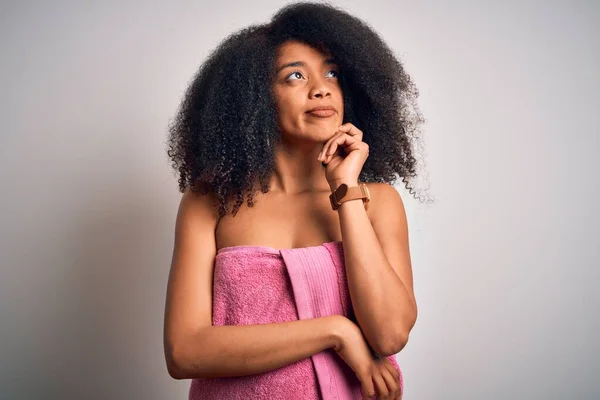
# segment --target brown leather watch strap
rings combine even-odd
[[[343,183],[330,194],[330,200],[333,210],[337,210],[342,203],[351,200],[362,199],[366,211],[368,207],[370,199],[370,194],[367,187],[365,183],[360,183],[359,186],[354,186],[350,187]]]

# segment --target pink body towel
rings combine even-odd
[[[342,241],[337,241],[315,246],[280,250],[266,246],[247,245],[226,247],[219,250],[215,260],[213,294],[213,325],[237,325],[264,324],[299,320],[334,315],[344,315],[349,318],[354,317],[346,279]],[[362,393],[360,383],[354,373],[333,349],[327,349],[310,357],[265,373],[238,377],[192,379],[189,394],[189,400],[210,399],[288,399],[319,400],[350,400],[361,399]],[[388,358],[400,374],[400,386],[403,387],[402,373],[393,355]]]

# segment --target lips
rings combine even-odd
[[[332,106],[319,106],[307,111],[308,114],[319,117],[328,117],[332,116],[336,113],[336,109]]]
[[[327,109],[324,109],[320,110],[315,110],[307,113],[314,116],[323,117],[329,117],[334,115],[335,113],[335,111],[333,110]]]

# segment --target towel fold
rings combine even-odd
[[[342,242],[327,242],[317,246],[278,250],[265,246],[234,246],[220,249],[215,260],[213,291],[213,325],[242,325],[276,323],[336,315],[343,315],[352,319],[353,313],[346,280]],[[327,349],[312,356],[281,368],[259,374],[237,377],[192,379],[189,394],[189,400],[210,399],[280,399],[349,400],[360,399],[362,395],[360,383],[354,373],[333,349]],[[394,356],[388,356],[389,360],[400,374],[400,384],[403,388],[402,374]]]

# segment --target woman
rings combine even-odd
[[[296,3],[281,9],[268,24],[246,28],[224,40],[201,67],[186,94],[170,132],[168,153],[179,176],[179,189],[183,193],[176,222],[174,251],[168,285],[165,318],[165,352],[169,374],[176,379],[192,379],[189,398],[351,398],[352,380],[344,375],[343,367],[353,372],[363,398],[394,399],[402,398],[402,376],[393,357],[405,346],[418,313],[413,287],[406,218],[401,198],[392,185],[398,173],[407,186],[416,175],[412,147],[421,117],[415,106],[417,92],[403,68],[377,34],[360,20],[328,4]],[[330,312],[329,304],[299,303],[302,295],[309,299],[321,283],[319,274],[334,270],[340,264],[331,283],[338,294],[320,293],[342,311]],[[309,274],[310,285],[302,287],[299,271]],[[327,386],[336,379],[339,386]]]

